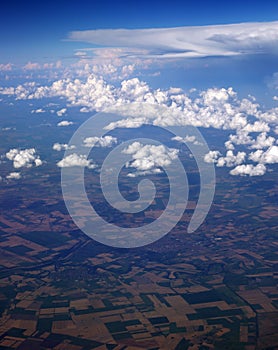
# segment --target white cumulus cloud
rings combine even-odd
[[[176,136],[172,138],[172,140],[182,143],[193,143],[195,145],[202,145],[202,143],[198,141],[194,135],[190,136],[191,135],[187,135],[184,137]]]
[[[89,167],[87,168],[92,169],[96,168],[96,165],[91,161],[93,160],[88,160],[86,156],[84,155],[79,155],[75,153],[74,153],[67,156],[57,163],[57,166],[62,168],[67,167]]]
[[[228,150],[226,154],[226,156],[218,158],[216,164],[219,167],[227,166],[228,167],[232,167],[236,165],[242,164],[245,160],[246,154],[245,152],[239,152],[236,154],[233,153],[233,150]]]
[[[257,176],[261,176],[265,174],[266,170],[266,168],[264,164],[258,164],[254,166],[253,164],[248,164],[244,165],[239,165],[235,168],[230,171],[230,174],[233,175],[239,175],[244,176],[242,175]]]
[[[219,167],[224,167],[224,166],[228,167],[232,167],[236,165],[242,164],[245,160],[246,156],[246,152],[239,152],[235,154],[234,154],[233,150],[228,150],[225,156],[221,156],[221,153],[218,151],[209,151],[204,157],[204,161],[208,163],[214,163]]]
[[[62,121],[57,124],[57,126],[62,127],[64,127],[69,126],[73,124],[73,122],[65,120]]]
[[[261,149],[266,148],[272,146],[275,141],[275,138],[270,136],[267,136],[266,132],[262,132],[264,133],[259,134],[256,139],[254,143],[252,144],[251,148],[257,149]]]
[[[171,165],[171,164],[178,156],[178,149],[168,148],[163,145],[144,145],[137,141],[130,145],[121,152],[128,154],[132,156],[132,160],[126,164],[126,167],[131,167],[136,169],[138,173],[132,175],[154,174],[161,172],[161,168],[164,168]]]
[[[7,160],[8,159],[14,162],[13,163],[14,168],[28,167],[32,167],[32,165],[38,166],[42,165],[42,162],[40,158],[36,153],[36,152],[35,148],[25,149],[21,150],[15,148],[10,150],[6,153]]]
[[[45,113],[45,110],[41,108],[34,110],[31,111],[32,115],[34,113],[38,114],[43,113]]]
[[[117,143],[117,138],[116,138],[109,135],[108,136],[100,137],[89,137],[85,138],[83,142],[85,147],[91,147],[91,148],[95,146],[98,147],[111,147],[115,144]]]
[[[6,179],[20,179],[21,177],[21,176],[20,172],[13,172],[9,173],[6,177]]]
[[[265,151],[261,150],[258,150],[254,152],[253,152],[249,155],[249,159],[255,162],[266,164],[273,164],[278,163],[278,146],[274,145],[270,147]]]
[[[6,64],[0,64],[0,71],[5,71],[3,72],[11,71],[13,66],[13,65],[12,63],[8,63]]]
[[[66,108],[62,108],[62,109],[56,112],[57,116],[61,117],[62,116],[67,112],[67,109]]]
[[[52,149],[57,151],[70,150],[75,148],[75,146],[73,145],[70,146],[67,144],[54,143],[52,147]]]
[[[29,62],[22,68],[25,70],[37,70],[41,69],[41,65],[37,62]]]
[[[208,163],[216,163],[221,154],[219,151],[215,150],[213,151],[209,151],[204,157],[204,161]]]
[[[266,154],[260,161],[260,154],[254,151],[267,149],[278,143],[274,136],[278,133],[278,108],[267,109],[261,105],[251,96],[242,99],[232,87],[224,88],[211,88],[201,91],[193,90],[192,94],[186,93],[181,89],[173,87],[164,90],[160,89],[152,89],[147,83],[136,78],[124,80],[116,86],[109,84],[102,77],[86,72],[90,75],[80,79],[68,78],[57,80],[48,86],[40,86],[36,83],[30,82],[14,87],[0,88],[0,93],[6,95],[13,95],[17,99],[38,99],[44,97],[56,97],[66,99],[68,108],[78,106],[82,112],[99,111],[105,111],[121,115],[123,119],[116,119],[104,128],[108,131],[117,127],[130,128],[137,128],[145,124],[163,127],[168,126],[191,126],[224,130],[229,130],[229,138],[223,141],[227,151],[226,155],[222,156],[218,150],[213,151],[205,157],[206,162],[214,162],[218,166],[235,166],[240,165],[250,156],[249,160],[258,159],[258,163],[272,164],[274,157]],[[84,146],[97,146],[108,147],[113,139],[104,138],[100,140],[89,136],[84,142]],[[176,141],[183,142],[191,142],[196,144],[197,140],[187,134],[184,138],[177,138]],[[68,126],[74,123],[63,119],[57,126]],[[113,67],[106,67],[112,71]]]

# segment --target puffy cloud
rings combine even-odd
[[[107,84],[102,78],[98,78],[94,75],[90,75],[84,82],[76,78],[73,82],[69,79],[59,80],[54,82],[49,88],[45,88],[43,92],[45,96],[59,96],[64,97],[70,102],[72,106],[77,106],[88,107],[92,110],[100,110],[111,105],[115,103],[115,99],[114,94],[115,88]],[[33,96],[36,96],[36,90]]]
[[[278,146],[274,145],[270,146],[265,152],[262,150],[258,150],[254,152],[253,152],[249,155],[249,159],[255,162],[266,164],[271,164],[278,163]]]
[[[176,136],[172,138],[172,140],[182,143],[193,143],[195,145],[201,145],[203,144],[198,141],[197,141],[195,136],[194,135],[190,136],[191,135],[186,135],[184,138],[179,136]]]
[[[225,142],[225,146],[227,150],[234,150],[235,148],[231,140],[229,140]]]
[[[86,42],[108,47],[131,48],[142,49],[146,50],[146,55],[151,57],[168,58],[193,58],[213,56],[228,56],[250,54],[255,54],[265,52],[269,52],[271,48],[276,47],[278,42],[278,22],[264,22],[260,23],[246,23],[223,25],[197,26],[192,26],[169,28],[139,29],[112,29],[96,30],[74,31],[69,34],[69,39],[76,41]]]
[[[10,95],[15,95],[17,99],[30,99],[46,97],[62,97],[66,98],[70,106],[80,106],[82,111],[86,112],[91,111],[98,111],[112,109],[116,110],[132,102],[147,103],[157,106],[164,106],[168,108],[168,113],[162,115],[158,113],[154,116],[150,116],[147,110],[139,108],[133,118],[116,122],[115,127],[119,126],[128,127],[137,127],[145,123],[161,126],[172,125],[193,125],[199,127],[213,127],[219,129],[230,129],[247,135],[252,132],[269,132],[268,120],[272,122],[277,119],[272,116],[278,114],[278,111],[263,112],[259,110],[258,104],[246,99],[240,100],[235,92],[232,88],[210,89],[200,92],[198,96],[193,99],[188,94],[183,93],[181,89],[173,88],[163,91],[159,89],[153,90],[146,83],[141,81],[137,78],[122,81],[121,86],[117,88],[108,84],[101,78],[91,74],[84,82],[79,79],[64,79],[55,81],[51,86],[37,86],[33,83],[20,85],[15,88],[1,88],[0,93]],[[251,121],[248,115],[251,115],[259,120]]]
[[[9,63],[5,64],[0,64],[0,71],[1,71],[5,72],[10,71],[12,70],[13,64]]]
[[[220,104],[218,103],[229,102],[227,101],[231,98],[229,97],[235,97],[236,95],[232,88],[225,89],[225,88],[218,89],[216,88],[212,88],[205,91],[202,94],[202,95],[204,99],[204,104],[207,106],[214,106]]]
[[[110,64],[103,64],[93,65],[91,69],[93,73],[97,74],[106,75],[110,76],[117,72],[117,66],[116,68],[113,64],[109,63]]]
[[[230,143],[227,145],[229,145],[232,143],[236,145],[249,145],[253,143],[253,141],[249,134],[244,130],[240,130],[234,135],[230,135],[229,138]]]
[[[33,148],[21,150],[15,148],[10,150],[5,154],[8,159],[13,161],[13,164],[14,168],[28,167],[32,167],[32,165],[38,166],[42,165],[42,162],[40,158],[36,153],[36,150]]]
[[[270,129],[269,125],[264,121],[263,121],[259,120],[261,121],[256,121],[252,124],[253,123],[248,123],[242,130],[242,131],[247,133],[256,132],[268,132]],[[256,113],[258,114],[254,114],[254,116],[261,117],[262,117],[262,113],[260,112]]]
[[[67,112],[67,109],[66,108],[62,108],[62,109],[56,112],[57,116],[61,117],[62,116]]]
[[[37,70],[41,69],[41,67],[39,63],[35,62],[29,62],[22,68],[25,70]]]
[[[264,121],[258,121],[252,122],[248,118],[250,107],[247,103],[242,103],[242,100],[238,99],[237,95],[232,88],[224,89],[209,89],[200,93],[198,97],[193,99],[184,93],[178,94],[170,94],[171,89],[167,91],[160,91],[159,89],[152,92],[146,84],[139,83],[137,79],[123,82],[121,91],[117,91],[118,96],[114,105],[116,109],[118,104],[122,106],[126,103],[133,102],[145,102],[157,105],[161,105],[168,108],[168,115],[159,113],[154,117],[149,115],[148,111],[145,113],[137,111],[137,114],[132,118],[124,119],[115,123],[113,127],[137,127],[145,123],[153,124],[158,126],[177,125],[193,125],[199,127],[211,127],[219,129],[234,129],[246,134],[253,132],[269,131],[269,125]],[[255,107],[256,114],[260,114]]]
[[[21,176],[20,172],[13,172],[9,173],[6,177],[6,179],[20,179],[21,177]]]
[[[61,68],[61,62],[59,61],[55,62],[45,63],[42,65],[42,69],[45,70],[52,70]],[[58,75],[54,75],[52,76],[56,76]],[[48,74],[50,74],[49,72]]]
[[[216,151],[209,151],[204,157],[204,161],[208,163],[216,163],[221,154],[219,151],[215,150]]]
[[[90,109],[86,107],[82,107],[80,110],[81,113],[89,113],[90,111]]]
[[[70,145],[66,144],[54,143],[52,148],[57,151],[70,150],[76,148],[74,145],[68,146]]]
[[[249,155],[249,159],[253,161],[254,162],[260,163],[262,160],[262,156],[264,152],[262,150],[258,150],[254,152],[251,152]]]
[[[43,69],[52,69],[54,66],[54,64],[52,63],[44,63],[42,66]]]
[[[248,164],[246,165],[239,165],[235,168],[230,171],[230,174],[233,175],[242,175],[257,176],[261,176],[265,174],[266,170],[266,169],[265,165],[261,164],[257,164],[255,167],[253,164]]]
[[[260,133],[257,137],[256,141],[252,144],[251,148],[257,149],[261,149],[266,148],[272,146],[275,141],[275,138],[270,136],[268,138],[266,132]]]
[[[40,158],[35,158],[34,162],[35,164],[35,166],[41,166],[43,163]]]
[[[263,112],[259,111],[257,114],[257,117],[264,121],[271,123],[275,123],[278,124],[278,109],[277,107]],[[270,131],[268,130],[260,130],[260,132],[263,131]]]
[[[109,79],[109,81],[114,80],[120,81],[134,75],[135,70],[141,69],[140,71],[148,69],[151,64],[153,64],[153,60],[149,58],[142,58],[142,54],[146,54],[146,50],[143,50],[134,48],[130,49],[126,48],[113,48],[86,48],[81,50],[85,55],[80,56],[78,61],[73,64],[75,71],[79,77],[86,77],[92,73],[105,78]],[[132,59],[129,57],[132,55]]]
[[[129,118],[120,120],[115,122],[112,122],[104,128],[107,130],[112,130],[116,128],[136,128],[140,127],[145,124],[149,124],[149,118],[147,117],[139,117],[135,118]]]
[[[126,167],[131,167],[137,170],[136,174],[132,173],[129,175],[131,176],[156,173],[160,173],[162,168],[166,167],[171,165],[172,161],[178,157],[178,149],[168,148],[163,145],[144,145],[137,141],[130,145],[121,152],[128,154],[132,156],[132,160],[126,164]]]
[[[111,147],[115,144],[117,143],[117,138],[116,138],[109,135],[108,136],[100,137],[89,137],[85,138],[83,142],[85,147],[91,147],[91,148],[95,146],[98,147]]]
[[[120,81],[129,77],[134,73],[136,67],[140,68],[147,69],[147,65],[143,65],[143,62],[136,60],[131,60],[135,63],[130,64],[130,59],[126,59],[120,56],[120,52],[118,57],[114,58],[109,56],[105,57],[101,56],[107,54],[103,50],[100,54],[99,49],[94,49],[93,56],[88,56],[86,51],[86,55],[80,56],[81,59],[74,65],[78,76],[81,77],[83,76],[86,77],[91,74],[94,74],[99,76],[104,77],[110,80],[115,80]],[[99,51],[100,56],[96,55]]]
[[[265,163],[269,164],[278,163],[278,146],[272,146],[264,153],[263,157],[262,162]]]
[[[1,87],[0,89],[0,93],[3,95],[15,95],[15,88],[13,87],[7,87],[5,88]]]
[[[144,82],[140,81],[138,78],[134,78],[129,80],[124,80],[121,84],[121,95],[128,100],[132,99],[135,101],[141,101],[145,100],[145,95],[149,93],[150,90],[148,85]]]
[[[213,128],[232,131],[228,140],[224,141],[227,152],[224,157],[219,153],[209,153],[204,159],[209,162],[214,162],[218,166],[232,166],[241,165],[252,149],[257,150],[272,147],[275,143],[273,132],[278,133],[278,108],[274,108],[264,111],[252,96],[240,99],[233,88],[212,88],[199,92],[194,90],[193,95],[185,93],[182,89],[172,87],[167,90],[153,89],[145,82],[141,81],[137,78],[122,81],[120,85],[114,86],[108,83],[102,78],[90,73],[84,80],[68,78],[54,81],[50,86],[39,86],[33,82],[14,87],[0,88],[0,93],[8,95],[14,95],[16,99],[32,99],[46,97],[60,97],[66,99],[68,108],[79,106],[81,112],[98,111],[105,111],[121,115],[123,119],[116,119],[104,128],[108,131],[117,127],[130,128],[137,128],[145,124],[149,124],[157,126],[182,126],[191,125],[197,127]],[[105,146],[109,139],[99,141],[93,138],[88,138],[83,142],[85,146],[92,147],[92,145]],[[181,142],[198,142],[189,135],[175,140]],[[74,123],[63,119],[57,126],[67,126]],[[107,70],[113,70],[113,66],[107,66]],[[65,108],[57,112],[63,115]],[[272,164],[264,160],[260,160],[265,164]],[[249,156],[258,158],[259,154]],[[259,134],[254,136],[254,132]]]
[[[41,64],[37,62],[30,62],[30,61],[25,65],[23,66],[23,70],[28,71],[44,70],[48,70],[59,69],[62,67],[61,61],[51,62],[41,63]]]
[[[256,139],[254,139],[249,135],[249,131],[245,130],[248,128],[244,127],[243,129],[236,130],[236,134],[233,134],[229,135],[229,140],[225,142],[225,145],[226,149],[230,150],[234,150],[235,149],[234,145],[243,145],[247,146],[251,148],[264,148],[269,146],[272,145],[275,140],[273,137],[267,137],[267,136],[266,132],[262,132],[262,133],[258,135]],[[253,133],[256,128],[256,124],[258,122],[256,122],[252,125],[253,124],[248,124],[249,128]],[[267,126],[267,130],[270,130],[269,126]],[[257,125],[260,124],[260,121]]]
[[[128,77],[134,72],[135,66],[134,64],[127,64],[129,65],[124,65],[121,69],[121,76],[124,78]]]
[[[225,157],[219,157],[217,160],[216,164],[218,167],[222,167],[225,166],[230,167],[241,164],[245,161],[246,153],[244,152],[239,152],[236,154],[234,154],[232,150],[228,150]]]
[[[79,155],[75,153],[74,153],[67,156],[57,163],[57,166],[62,168],[67,167],[89,167],[87,168],[92,169],[96,168],[96,165],[91,161],[93,160],[88,160],[85,155]]]
[[[233,150],[228,150],[226,154],[227,155],[223,157],[219,151],[211,151],[204,156],[204,161],[208,163],[214,163],[219,167],[223,167],[225,166],[230,167],[241,164],[245,161],[246,153],[244,152],[239,152],[236,154],[233,153]]]
[[[34,113],[38,114],[41,113],[45,113],[46,111],[44,109],[40,108],[39,109],[33,110],[31,111],[32,115]]]
[[[65,120],[62,121],[57,124],[58,127],[62,127],[69,126],[73,124],[73,122]]]

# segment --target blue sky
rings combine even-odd
[[[278,19],[278,1],[234,1],[230,2],[208,1],[137,1],[97,1],[48,1],[44,2],[32,1],[12,1],[1,3],[0,24],[2,34],[0,38],[1,53],[0,58],[3,63],[12,61],[23,62],[34,59],[44,61],[61,58],[71,54],[73,49],[87,46],[83,44],[71,43],[63,41],[71,31],[105,28],[151,28],[233,23],[256,21],[272,21]]]
[[[186,42],[181,49],[177,42],[191,37],[191,31],[178,33],[167,38],[168,34],[156,34],[147,48],[145,32],[139,33],[137,43],[134,39],[134,30],[141,30],[153,28],[182,28],[202,26],[206,29],[208,25],[236,24],[256,22],[267,23],[278,20],[278,2],[273,0],[267,1],[236,1],[230,2],[208,1],[152,1],[146,0],[138,1],[105,1],[101,0],[91,1],[49,1],[45,2],[31,1],[11,1],[1,4],[0,21],[1,32],[0,41],[0,64],[14,64],[13,69],[22,68],[29,62],[42,65],[61,61],[64,67],[75,63],[84,56],[75,56],[80,52],[90,57],[97,55],[98,63],[102,58],[102,52],[84,51],[84,49],[99,47],[130,47],[134,50],[138,49],[147,50],[148,55],[164,56],[170,55],[170,59],[156,60],[153,65],[148,65],[154,74],[160,73],[159,79],[146,75],[144,71],[137,70],[137,75],[159,87],[168,87],[173,84],[188,89],[192,87],[205,88],[212,86],[232,86],[244,94],[256,94],[269,103],[272,99],[269,87],[272,83],[273,76],[277,70],[277,41],[265,42],[265,37],[258,43],[258,47],[264,47],[261,53],[257,54],[256,42],[250,43],[250,39],[243,38],[243,45],[233,48],[233,42],[239,38],[232,35],[234,30],[239,37],[242,29],[233,29],[228,34],[230,38],[226,46],[221,48],[221,40],[215,45],[209,41],[197,48],[199,38],[195,39],[193,50],[197,49],[198,57],[187,56],[183,54],[189,48]],[[98,35],[96,31],[83,41],[84,31],[109,29],[111,32]],[[133,30],[125,34],[126,42],[119,42],[117,29]],[[227,34],[225,29],[212,32],[211,37]],[[246,47],[251,51],[246,54],[233,55]],[[243,29],[245,36],[257,30],[247,28]],[[125,59],[125,64],[132,63],[134,52],[132,50],[129,61]],[[136,52],[136,57],[142,59],[142,52]],[[270,36],[271,23],[265,36]],[[213,51],[209,49],[210,43],[214,45]],[[177,57],[181,50],[184,57]],[[168,40],[166,49],[163,43]],[[230,48],[234,54],[229,54]]]
[[[268,23],[278,20],[278,2],[273,0],[267,1],[236,1],[230,2],[208,1],[152,1],[146,0],[138,1],[105,1],[101,0],[91,1],[49,1],[45,2],[31,1],[11,1],[1,4],[0,21],[1,32],[0,41],[0,65],[13,64],[13,69],[22,68],[29,62],[41,65],[61,61],[64,67],[75,63],[82,57],[75,54],[86,53],[86,57],[97,57],[98,63],[102,58],[102,52],[83,50],[98,47],[131,47],[131,53],[125,50],[120,54],[128,57],[123,64],[133,63],[133,56],[142,58],[142,52],[133,52],[137,49],[146,51],[143,55],[151,56],[155,54],[153,65],[148,65],[154,74],[160,73],[160,78],[153,78],[144,71],[136,71],[137,75],[159,87],[168,87],[173,84],[188,89],[192,87],[205,88],[212,86],[232,86],[244,94],[256,94],[269,103],[272,99],[269,87],[272,83],[273,76],[277,70],[277,41],[273,40],[268,42],[263,38],[251,43],[249,39],[240,37],[242,29],[233,28],[228,34],[229,38],[225,46],[218,38],[216,44],[208,41],[198,47],[199,38],[195,39],[193,50],[198,52],[196,57],[184,55],[189,46],[187,41],[181,49],[178,42],[191,38],[191,31],[183,31],[166,38],[170,35],[155,33],[149,46],[146,46],[146,35],[144,31],[137,35],[137,41],[134,40],[134,30],[141,30],[171,28],[184,28],[202,26],[206,29],[208,25],[236,24],[257,22]],[[94,31],[103,29],[110,30],[111,32],[98,35],[97,32],[92,33],[83,41],[84,31]],[[211,32],[211,37],[227,36],[226,28]],[[117,29],[133,30],[125,33],[125,42],[119,42],[120,33],[112,31]],[[246,37],[257,28],[243,28]],[[232,43],[239,38],[244,43],[234,48]],[[266,37],[270,35],[272,24],[268,26]],[[249,52],[236,55],[246,47]],[[163,55],[171,58],[159,60]],[[233,36],[233,31],[237,32],[237,36]],[[257,48],[262,51],[257,55]],[[167,47],[163,44],[167,40]],[[178,57],[181,51],[183,56]]]
[[[132,118],[120,122],[118,126],[151,124],[156,125],[185,125],[222,130],[225,138],[222,150],[212,150],[207,159],[218,166],[232,168],[229,174],[257,176],[265,174],[272,165],[278,163],[278,59],[278,1],[236,1],[230,2],[208,1],[117,1],[101,1],[86,2],[50,1],[7,2],[2,5],[0,16],[1,37],[0,68],[0,102],[7,103],[14,98],[15,107],[23,99],[32,106],[31,115],[46,116],[45,123],[50,122],[58,136],[60,128],[75,126],[79,121],[72,118],[71,113],[74,109],[83,114],[102,111],[108,108],[129,108],[130,103],[149,104],[165,107],[167,112],[163,118],[159,115],[152,119],[140,106]],[[24,157],[28,154],[28,159],[34,159],[33,153],[20,153],[21,145],[14,152],[8,153],[8,157]],[[51,119],[53,114],[62,119],[54,125]],[[74,157],[78,164],[85,160]],[[227,137],[227,129],[231,132]],[[61,149],[67,149],[66,144]]]

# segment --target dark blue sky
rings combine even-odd
[[[0,60],[2,63],[12,61],[18,62],[30,60],[41,60],[54,59],[69,55],[76,48],[88,46],[83,44],[66,42],[62,41],[70,31],[105,28],[136,28],[169,27],[193,25],[219,24],[258,21],[272,21],[278,19],[278,1],[232,1],[228,2],[210,1],[151,1],[147,0],[135,1],[105,1],[101,0],[87,1],[15,1],[11,0],[1,4],[0,20],[1,32],[0,40],[1,50]]]

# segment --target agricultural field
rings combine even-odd
[[[277,217],[273,203],[278,191],[270,179],[268,186],[261,190],[262,195],[267,192],[264,201],[260,200],[260,190],[256,190],[244,180],[228,180],[219,172],[219,184],[210,216],[196,233],[189,235],[183,230],[188,220],[187,213],[173,231],[159,241],[148,246],[134,249],[118,249],[102,245],[90,239],[75,227],[58,196],[51,195],[43,202],[38,202],[40,194],[35,192],[25,201],[21,201],[12,212],[7,205],[0,217],[1,232],[0,241],[0,281],[1,285],[0,302],[0,349],[153,349],[220,349],[240,349],[244,350],[261,349],[276,349],[278,344],[277,329],[278,311],[277,272],[278,260],[276,235],[278,227]],[[194,202],[189,202],[189,208],[194,208]]]

